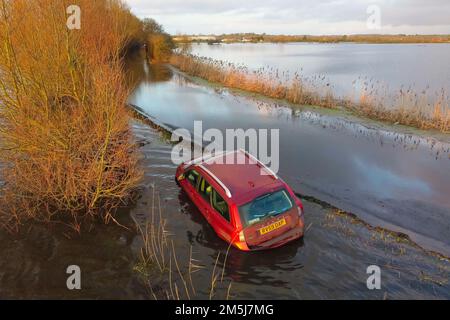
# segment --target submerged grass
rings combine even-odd
[[[323,208],[330,210],[327,214],[323,223],[322,224],[323,226],[333,228],[348,236],[354,236],[357,234],[346,224],[349,223],[355,225],[359,225],[364,227],[372,233],[372,240],[380,240],[386,243],[406,244],[422,251],[428,255],[435,257],[443,261],[450,262],[450,257],[447,256],[439,252],[427,249],[415,242],[405,233],[388,229],[380,226],[374,226],[365,221],[353,213],[339,209],[326,202],[310,196],[303,195],[299,193],[295,194],[303,200],[319,205]]]
[[[284,72],[271,68],[263,68],[253,71],[243,66],[188,54],[173,54],[170,60],[171,64],[187,74],[232,88],[263,95],[271,98],[285,100],[293,104],[306,105],[312,105],[334,109],[340,108],[351,111],[356,115],[373,119],[425,129],[432,129],[444,132],[450,132],[450,98],[443,88],[440,92],[429,93],[429,88],[418,93],[410,88],[402,88],[395,94],[389,93],[387,88],[382,86],[370,79],[360,78],[353,82],[355,93],[352,97],[338,98],[334,95],[331,84],[322,76],[306,77],[297,72],[292,75],[288,72]]]
[[[217,255],[213,269],[210,276],[209,288],[202,288],[201,292],[207,292],[207,296],[202,296],[196,285],[193,275],[198,272],[203,272],[202,277],[207,277],[204,272],[205,267],[201,265],[200,261],[196,260],[193,256],[192,246],[190,247],[188,260],[186,264],[182,265],[179,260],[179,255],[176,249],[170,233],[166,228],[167,222],[162,210],[159,196],[153,188],[150,217],[142,224],[135,220],[136,225],[138,232],[142,238],[143,243],[140,251],[139,262],[134,269],[142,275],[149,291],[151,297],[156,300],[164,299],[171,300],[190,300],[196,298],[206,298],[213,299],[217,297],[228,300],[231,296],[231,282],[225,287],[224,275],[229,247],[225,255],[222,270],[219,266],[221,255],[220,251]]]

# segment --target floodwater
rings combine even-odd
[[[409,88],[420,94],[424,90],[428,96],[439,95],[442,89],[450,89],[450,44],[371,44],[337,43],[235,43],[215,45],[197,44],[192,45],[192,53],[197,55],[244,65],[254,70],[262,68],[268,70],[272,68],[278,69],[280,73],[289,71],[292,76],[296,71],[306,77],[317,80],[316,83],[328,84],[334,93],[341,97],[351,97],[358,93],[364,83],[371,91],[386,95],[393,95],[401,89],[406,92]]]
[[[379,129],[371,129],[331,114],[322,114],[306,109],[295,110],[194,83],[160,65],[149,66],[139,55],[128,65],[138,83],[129,100],[166,126],[192,128],[193,120],[204,120],[204,127],[231,128],[280,128],[281,163],[279,175],[294,187],[296,191],[357,214],[370,223],[391,226],[416,236],[422,245],[445,250],[448,246],[448,226],[449,162],[447,144],[436,140],[390,133]],[[132,226],[132,219],[142,223],[150,219],[155,192],[161,201],[162,214],[167,221],[166,229],[174,246],[181,269],[185,269],[191,251],[198,264],[205,267],[193,275],[197,298],[208,298],[212,272],[218,255],[217,269],[224,271],[223,284],[225,288],[231,283],[230,298],[289,299],[450,299],[450,262],[427,252],[409,242],[369,228],[332,208],[312,201],[304,201],[307,231],[305,237],[275,250],[246,253],[231,248],[226,256],[228,245],[218,238],[197,209],[174,182],[175,166],[169,158],[173,147],[164,135],[144,123],[133,121],[132,128],[141,151],[141,163],[144,173],[139,200],[133,207],[121,209],[119,223]],[[52,227],[35,225],[23,228],[20,234],[13,236],[0,231],[0,298],[80,298],[145,299],[152,298],[146,282],[137,270],[142,239],[138,233],[113,225],[94,225],[91,231],[76,235],[59,226]],[[66,268],[70,265],[79,265],[82,271],[82,289],[70,291],[66,286]],[[369,290],[366,285],[367,269],[371,264],[381,267],[381,290]],[[215,298],[224,298],[224,292],[217,289]]]
[[[323,114],[307,109],[294,109],[193,82],[176,72],[171,72],[160,65],[149,65],[138,57],[131,66],[140,81],[129,100],[157,122],[168,128],[186,128],[193,131],[194,120],[203,120],[203,129],[252,128],[280,129],[280,175],[299,193],[310,196],[356,214],[370,224],[404,232],[420,245],[446,254],[450,253],[450,199],[450,172],[449,143],[412,134],[398,134],[376,126],[372,128],[332,114]],[[233,292],[238,298],[291,299],[318,298],[449,298],[449,264],[409,244],[399,243],[345,217],[337,215],[335,210],[305,200],[306,224],[309,228],[304,239],[273,251],[262,253],[243,253],[231,249],[225,264],[225,276],[233,285]],[[171,145],[155,147],[149,142],[147,153],[150,179],[162,197],[169,228],[185,262],[190,246],[209,271],[213,269],[218,252],[225,253],[228,246],[218,238],[195,207],[173,181],[176,166],[170,160]],[[365,283],[367,265],[377,264],[383,269],[383,291],[369,291]],[[140,127],[142,140],[153,141],[148,128]],[[148,199],[143,205],[138,205],[139,210],[148,211]],[[202,288],[208,287],[209,280],[200,280]]]
[[[142,221],[149,219],[152,203],[154,188],[158,192],[167,224],[166,228],[175,244],[178,259],[184,266],[189,259],[189,253],[192,247],[193,256],[205,269],[196,273],[194,280],[197,297],[208,297],[212,271],[219,253],[218,269],[225,267],[223,284],[225,288],[231,283],[231,297],[242,299],[419,299],[450,298],[450,285],[448,281],[450,274],[450,263],[434,257],[406,243],[398,242],[392,238],[368,229],[344,216],[336,215],[335,211],[310,201],[304,201],[306,225],[309,227],[303,240],[296,241],[274,250],[259,252],[242,252],[232,248],[225,259],[228,247],[216,234],[189,199],[174,182],[175,166],[169,158],[173,146],[164,141],[155,131],[147,126],[137,123],[133,127],[139,142],[143,140],[144,145],[141,149],[144,155],[143,163],[146,173],[147,187],[132,214]],[[378,265],[382,271],[382,290],[368,290],[366,285],[367,275],[366,271],[369,265]],[[225,292],[218,290],[216,298],[225,298]]]
[[[369,223],[405,233],[426,248],[450,255],[450,143],[412,134],[400,134],[377,127],[372,128],[332,114],[323,114],[307,109],[295,109],[201,85],[188,81],[182,76],[175,74],[167,81],[151,82],[151,77],[141,82],[129,99],[134,104],[161,123],[174,128],[185,128],[193,132],[194,121],[201,120],[203,129],[216,128],[223,132],[227,129],[279,129],[279,174],[298,192],[324,201],[336,207],[356,214]],[[137,67],[143,69],[140,61]]]

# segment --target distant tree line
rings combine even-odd
[[[145,39],[145,45],[147,53],[148,58],[153,61],[160,61],[164,62],[168,60],[175,46],[174,42],[172,38],[169,34],[165,32],[163,26],[155,21],[154,19],[149,18],[145,18],[142,22],[143,27],[143,31]]]
[[[177,42],[204,42],[211,43],[226,42],[230,43],[235,42],[275,42],[312,42],[329,43],[346,42],[369,43],[450,43],[450,35],[407,35],[403,34],[391,35],[374,34],[368,35],[321,35],[317,36],[313,35],[273,35],[249,33],[235,33],[233,34],[211,35],[182,35],[174,36],[174,40]]]

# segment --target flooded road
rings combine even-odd
[[[134,62],[134,74],[140,82],[130,100],[167,125],[191,128],[193,119],[203,119],[205,126],[231,127],[279,127],[282,157],[280,175],[298,191],[352,212],[370,220],[406,230],[411,234],[421,235],[424,245],[440,245],[445,249],[448,242],[448,182],[448,151],[444,151],[446,144],[417,139],[366,128],[349,121],[337,121],[333,114],[318,114],[310,110],[293,110],[234,94],[215,88],[200,86],[172,73],[163,66],[150,66],[138,57]],[[173,147],[164,134],[139,121],[132,121],[132,128],[141,152],[140,163],[144,172],[140,195],[135,206],[120,211],[119,222],[129,227],[134,219],[141,224],[149,220],[155,192],[161,201],[161,208],[182,269],[186,269],[191,249],[193,256],[204,269],[194,274],[196,298],[208,298],[212,271],[219,253],[218,268],[224,269],[224,284],[231,284],[231,299],[450,299],[450,262],[425,251],[406,240],[373,228],[327,205],[304,199],[306,234],[303,239],[272,251],[247,253],[232,249],[227,253],[228,245],[220,240],[197,209],[174,182],[175,166],[169,157]],[[137,232],[112,225],[97,225],[78,236],[56,226],[52,228],[37,225],[24,228],[20,234],[13,236],[0,231],[0,298],[77,298],[148,299],[152,297],[137,268],[143,239]],[[70,292],[66,286],[66,267],[75,264],[82,269],[82,290]],[[381,290],[368,290],[366,268],[374,264],[381,268]],[[214,298],[224,298],[219,291]],[[415,208],[412,214],[406,208]],[[417,209],[410,201],[418,203]],[[381,200],[385,207],[377,204]]]
[[[0,299],[125,299],[133,298],[140,299],[148,297],[147,291],[134,270],[137,249],[132,244],[135,234],[115,225],[105,225],[97,224],[88,232],[84,232],[80,235],[61,226],[56,225],[52,226],[36,224],[32,226],[24,226],[19,234],[11,235],[0,229]],[[78,265],[81,270],[81,290],[69,290],[66,285],[68,275],[65,270],[71,265]],[[121,223],[130,222],[129,211],[125,211],[121,216]]]
[[[191,247],[194,256],[205,268],[194,280],[199,297],[208,297],[211,274],[217,255],[221,253],[218,265],[219,269],[225,266],[224,282],[232,284],[232,297],[242,299],[360,299],[450,298],[450,293],[448,279],[450,275],[450,263],[425,253],[421,250],[389,235],[374,231],[346,216],[340,215],[334,210],[309,201],[304,201],[308,230],[304,239],[296,241],[275,250],[260,252],[242,252],[231,248],[225,261],[228,245],[219,238],[187,196],[173,181],[176,168],[170,160],[171,146],[152,129],[142,124],[135,124],[134,128],[137,138],[145,144],[141,149],[144,155],[143,163],[146,174],[147,187],[132,213],[143,221],[149,218],[153,188],[157,191],[161,199],[163,213],[167,221],[167,229],[175,245],[179,261],[188,261]],[[368,290],[366,286],[366,268],[374,264],[382,268],[382,290]]]
[[[359,124],[345,116],[328,111],[285,106],[193,82],[177,73],[171,75],[165,71],[158,78],[167,81],[153,81],[154,73],[163,68],[159,66],[153,70],[139,58],[134,68],[142,80],[131,97],[129,101],[160,122],[172,128],[188,128],[192,133],[195,120],[203,120],[203,129],[216,128],[222,131],[228,128],[280,129],[280,176],[298,192],[321,200],[341,209],[354,213],[372,225],[377,225],[408,234],[412,239],[427,248],[450,255],[450,139],[448,135],[437,139],[420,136],[414,132],[403,134],[393,132],[376,123]]]
[[[179,75],[169,73],[161,66],[150,66],[138,59],[135,65],[142,80],[129,100],[167,127],[192,129],[193,121],[201,119],[205,127],[228,128],[281,128],[281,176],[298,191],[360,215],[370,222],[405,231],[423,244],[446,251],[448,244],[450,203],[448,199],[450,164],[447,144],[410,135],[401,135],[367,127],[329,115],[320,115],[307,110],[293,110],[194,83]],[[449,298],[450,264],[398,238],[370,228],[330,207],[304,200],[308,230],[304,239],[272,251],[246,253],[231,249],[225,262],[223,258],[219,260],[219,265],[225,268],[225,281],[232,281],[233,294],[239,298],[288,299],[360,299]],[[173,181],[176,166],[169,159],[172,146],[162,143],[156,147],[151,142],[143,148],[148,168],[147,177],[160,194],[168,224],[182,261],[186,261],[191,246],[196,258],[211,271],[218,253],[226,256],[227,244],[219,239],[197,209]],[[383,269],[383,289],[372,291],[366,288],[366,267],[373,263]],[[134,128],[142,141],[155,139],[147,127]],[[136,210],[145,218],[151,196],[149,192]],[[206,297],[210,278],[206,277],[197,279]],[[154,82],[155,73],[162,72]]]
[[[208,298],[212,271],[219,253],[218,268],[224,268],[224,284],[231,284],[231,298],[240,299],[450,299],[450,262],[431,255],[405,241],[384,233],[372,230],[335,210],[309,201],[304,201],[307,229],[305,238],[274,250],[262,252],[241,252],[232,248],[227,255],[228,245],[219,239],[198,210],[173,181],[176,167],[170,160],[172,146],[160,132],[143,123],[133,122],[133,131],[140,146],[141,156],[140,162],[145,174],[138,203],[120,213],[120,223],[128,226],[133,218],[140,223],[150,220],[155,192],[161,201],[162,214],[167,221],[166,228],[174,245],[181,268],[186,270],[191,248],[194,257],[204,269],[194,274],[196,298]],[[95,225],[90,232],[74,235],[63,229],[37,225],[23,230],[18,236],[12,236],[0,231],[0,298],[28,298],[147,299],[153,298],[137,269],[143,238],[137,233],[112,225]],[[82,271],[82,290],[69,291],[66,286],[66,267],[74,264],[79,265]],[[367,275],[366,270],[369,265],[378,265],[382,271],[382,290],[368,290],[366,286]],[[218,291],[214,298],[224,298],[223,293]]]

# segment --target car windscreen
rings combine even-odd
[[[261,221],[268,217],[277,215],[285,212],[289,210],[293,207],[293,203],[291,198],[285,189],[283,189],[278,191],[260,196],[248,203],[239,207],[239,211],[241,218],[242,223],[244,227],[248,226]]]

